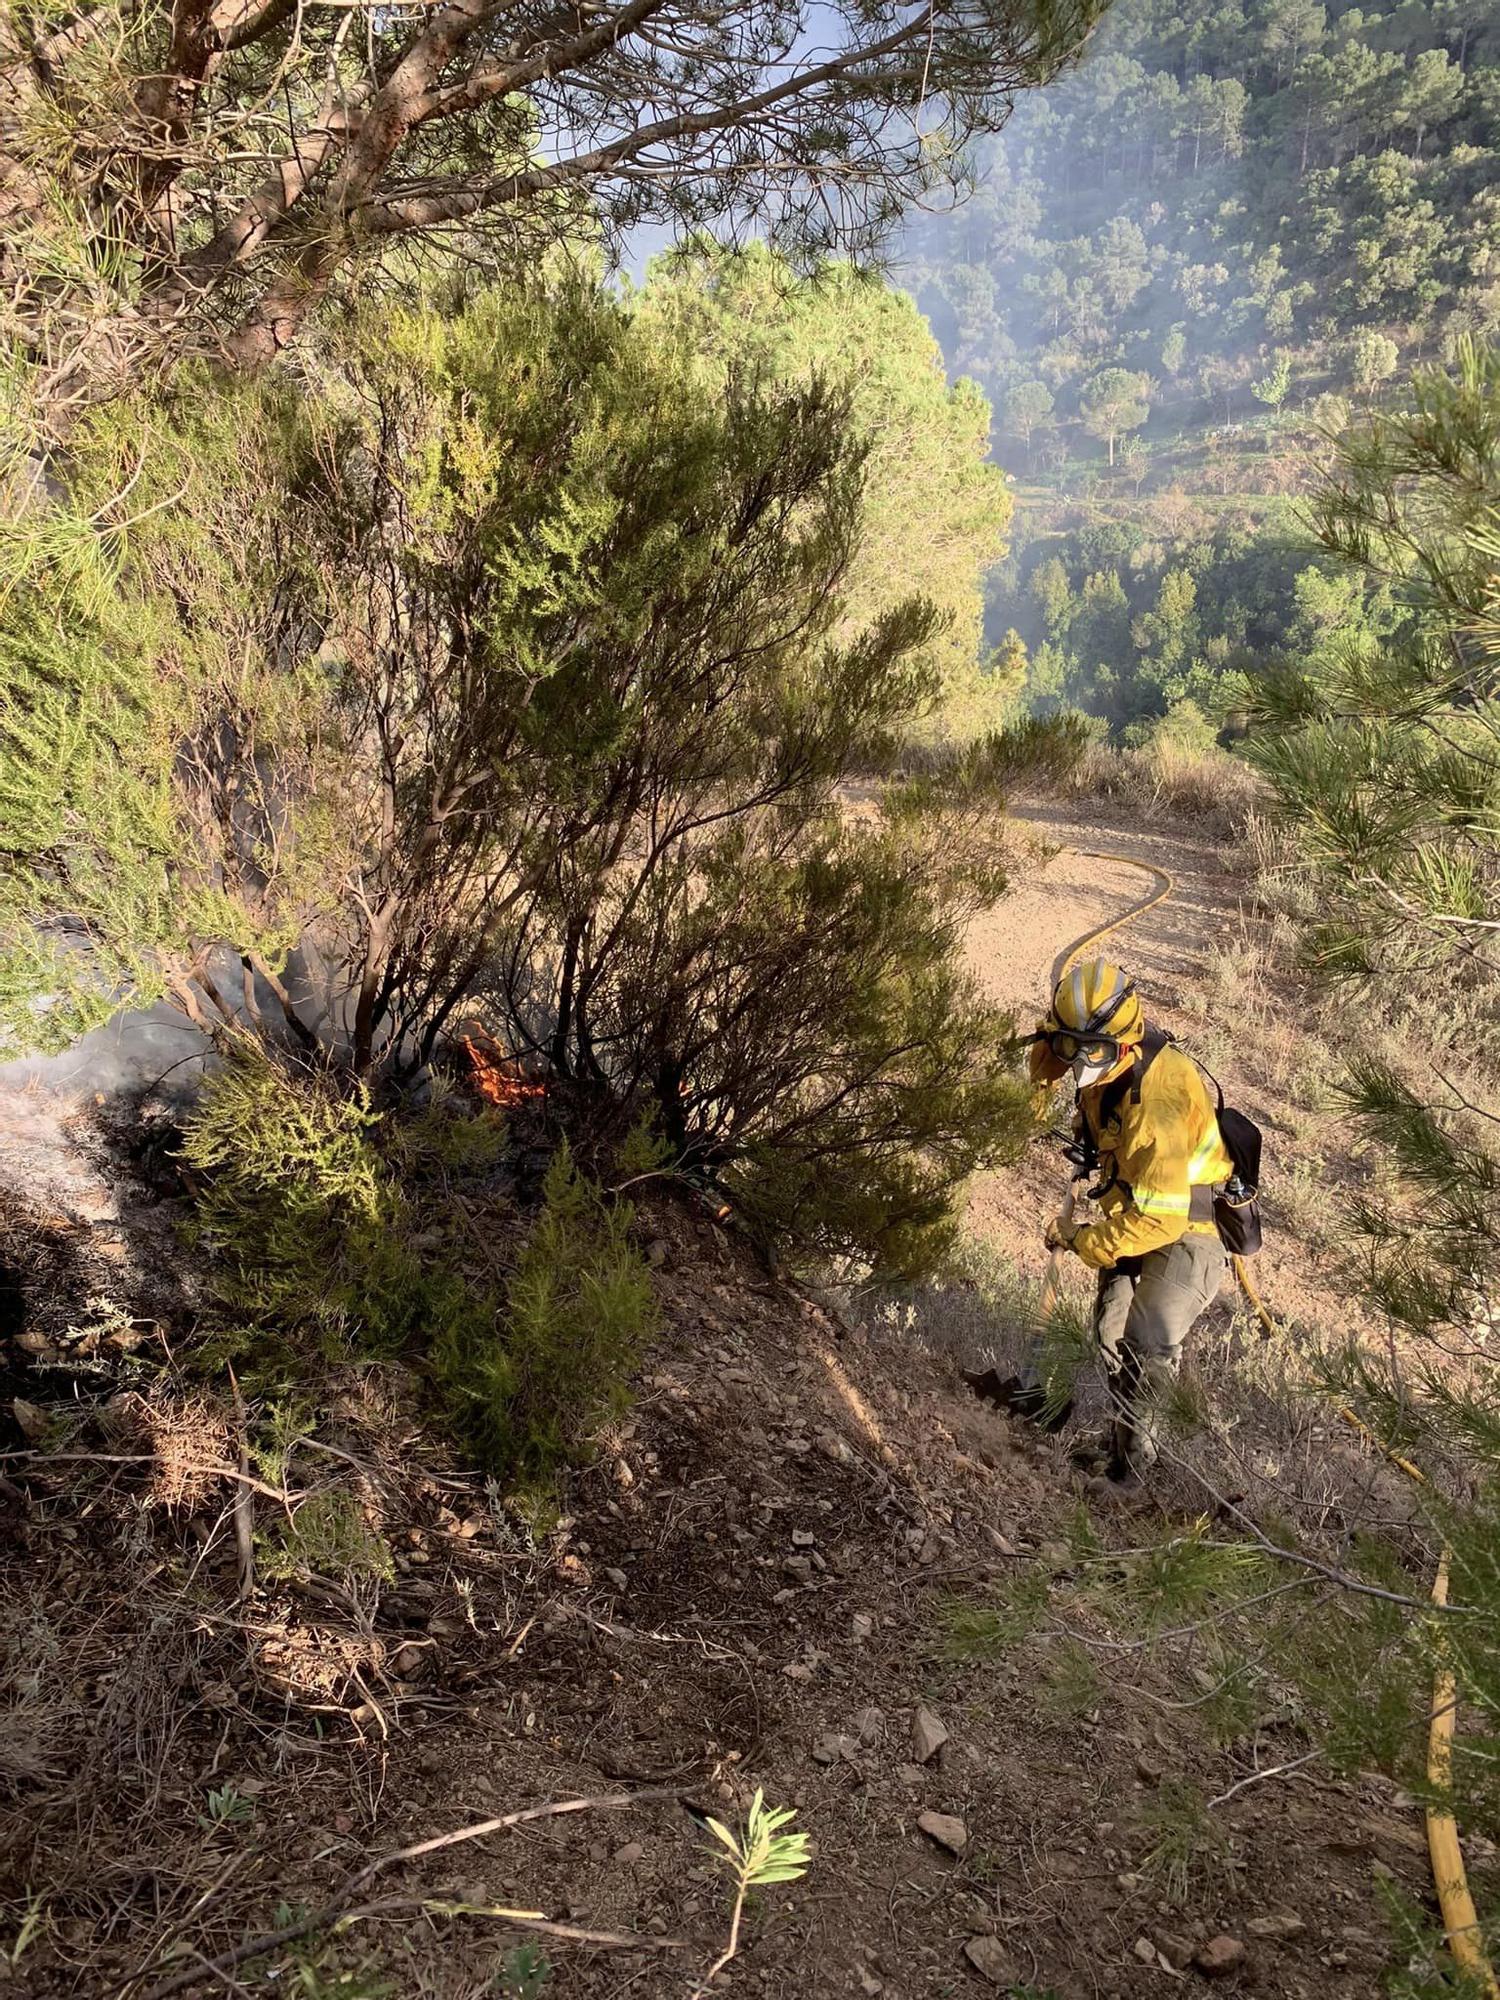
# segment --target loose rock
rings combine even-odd
[[[948,1740],[948,1731],[939,1718],[924,1706],[919,1705],[914,1712],[912,1726],[912,1753],[916,1762],[923,1764],[929,1762]]]
[[[1290,1939],[1303,1933],[1307,1927],[1301,1918],[1290,1912],[1275,1912],[1248,1920],[1246,1927],[1251,1936],[1276,1939]]]
[[[1017,1977],[1016,1970],[1000,1941],[991,1936],[977,1936],[968,1940],[964,1947],[964,1955],[972,1967],[989,1983],[997,1987],[1014,1986]]]
[[[1194,1946],[1190,1940],[1169,1932],[1160,1932],[1157,1938],[1158,1952],[1174,1968],[1180,1971],[1186,1969],[1192,1961]]]
[[[1246,1947],[1240,1939],[1227,1934],[1219,1934],[1200,1947],[1194,1955],[1193,1962],[1195,1967],[1209,1977],[1224,1976],[1236,1970],[1245,1960]]]
[[[928,1810],[918,1816],[917,1827],[937,1844],[957,1856],[963,1855],[968,1843],[968,1830],[963,1821],[955,1816]]]

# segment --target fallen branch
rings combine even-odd
[[[40,1460],[47,1464],[78,1463],[124,1466],[153,1466],[162,1464],[161,1455],[156,1453],[119,1455],[84,1452],[56,1452],[38,1448],[0,1451],[0,1461]],[[276,1487],[233,1466],[189,1462],[181,1468],[187,1472],[213,1476],[240,1483],[248,1489],[285,1505],[308,1497],[303,1492]]]
[[[1298,1758],[1251,1773],[1208,1802],[1209,1809],[1220,1807],[1246,1789],[1264,1780],[1296,1771],[1321,1756],[1321,1748],[1315,1748]]]
[[[233,1522],[237,1553],[239,1598],[243,1604],[253,1596],[255,1587],[254,1514],[254,1493],[246,1482],[250,1476],[248,1421],[244,1400],[232,1368],[229,1379],[233,1390],[236,1417],[239,1472],[233,1504]]]
[[[573,1942],[611,1949],[679,1950],[688,1948],[688,1940],[630,1933],[599,1931],[548,1919],[543,1914],[473,1903],[423,1899],[401,1899],[412,1901],[426,1912],[441,1915],[470,1915],[500,1919],[517,1928]],[[366,1912],[354,1911],[343,1921],[350,1921]]]
[[[386,1899],[351,1910],[361,1892],[383,1873],[396,1866],[503,1830],[557,1816],[591,1810],[622,1810],[681,1797],[677,1787],[656,1788],[549,1802],[451,1830],[375,1858],[349,1879],[324,1907],[297,1921],[248,1938],[198,1967],[182,1970],[149,1990],[143,2000],[165,2000],[191,1987],[205,1969],[222,1978],[242,1964],[325,1929],[392,1909],[425,1907],[430,1899],[409,1896]],[[680,1948],[681,1942],[608,1933],[588,1933],[541,1918],[508,1913],[505,1920],[577,1941],[647,1949]],[[116,1991],[122,1991],[161,1966],[160,1958],[129,1977]]]

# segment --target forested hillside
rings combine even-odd
[[[1476,0],[1411,0],[1362,8],[1273,0],[1247,7],[1119,0],[1075,71],[1030,101],[979,157],[979,192],[957,212],[925,217],[908,232],[904,275],[932,320],[951,366],[976,376],[997,405],[997,454],[1022,484],[1013,559],[993,580],[992,642],[1013,623],[1032,648],[1031,696],[1076,701],[1120,727],[1145,726],[1188,698],[1212,709],[1224,671],[1246,652],[1294,646],[1350,614],[1287,548],[1303,474],[1358,407],[1390,395],[1412,362],[1451,354],[1456,338],[1500,323],[1500,17]]]

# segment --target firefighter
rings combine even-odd
[[[1210,1095],[1195,1062],[1146,1024],[1134,985],[1120,968],[1103,958],[1071,966],[1060,979],[1031,1050],[1031,1070],[1037,1084],[1052,1085],[1071,1074],[1076,1086],[1075,1135],[1083,1164],[1097,1175],[1098,1219],[1080,1224],[1055,1219],[1044,1235],[1049,1249],[1068,1251],[1098,1274],[1093,1326],[1109,1381],[1113,1414],[1105,1446],[1106,1475],[1121,1488],[1134,1488],[1159,1453],[1160,1404],[1178,1374],[1184,1339],[1219,1291],[1228,1263],[1213,1214],[1214,1196],[1234,1175]]]

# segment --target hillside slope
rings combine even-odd
[[[191,1314],[191,1274],[168,1264],[173,1199],[117,1201],[119,1169],[96,1152],[45,1207],[7,1196],[3,1544],[0,1548],[0,1936],[12,1957],[0,1990],[34,1996],[288,1991],[314,1996],[537,1994],[575,1995],[690,1996],[725,1942],[728,1896],[697,1814],[739,1819],[758,1787],[813,1836],[811,1872],[760,1903],[715,1990],[914,1999],[994,1990],[1079,2000],[1226,1985],[1290,1995],[1366,1996],[1386,1959],[1376,1877],[1427,1895],[1420,1817],[1384,1780],[1289,1769],[1308,1749],[1289,1690],[1236,1709],[1214,1700],[1213,1630],[1147,1633],[1111,1597],[1119,1550],[1182,1533],[1206,1505],[1186,1458],[1143,1515],[1093,1519],[1063,1444],[1017,1431],[967,1392],[957,1368],[1015,1343],[1015,1318],[973,1287],[835,1311],[772,1279],[702,1212],[665,1204],[642,1216],[666,1321],[633,1408],[568,1490],[565,1515],[532,1531],[412,1421],[412,1388],[394,1368],[349,1372],[318,1413],[287,1412],[282,1471],[246,1481],[235,1409],[178,1379],[170,1361],[174,1316]],[[1233,941],[1233,889],[1202,841],[1137,838],[1179,876],[1179,896],[1120,945],[1170,1024],[1212,1026],[1212,952]],[[1050,952],[1135,883],[1063,853],[974,945],[1026,998]],[[349,1481],[392,1563],[344,1543],[312,1581],[281,1578],[266,1555],[289,1501]],[[974,1223],[1031,1268],[1059,1163],[1043,1153],[976,1192]],[[1400,1504],[1382,1473],[1312,1421],[1298,1442],[1323,1505]],[[1212,1411],[1251,1447],[1269,1408],[1232,1387],[1248,1330],[1225,1298],[1205,1346]],[[486,1819],[573,1799],[580,1808],[451,1843]],[[1295,1298],[1297,1257],[1278,1248],[1267,1263],[1279,1304]],[[1048,836],[1118,848],[1128,834],[1051,821]],[[542,1914],[532,1971],[505,1910]],[[1249,1108],[1253,1049],[1226,1010]],[[373,1858],[404,1855],[339,1904]],[[1284,1503],[1310,1500],[1290,1455]],[[345,1925],[294,1934],[332,1904]],[[1229,1481],[1212,1435],[1192,1449]],[[236,1534],[258,1537],[252,1573]],[[246,1939],[289,1934],[247,1957]]]

